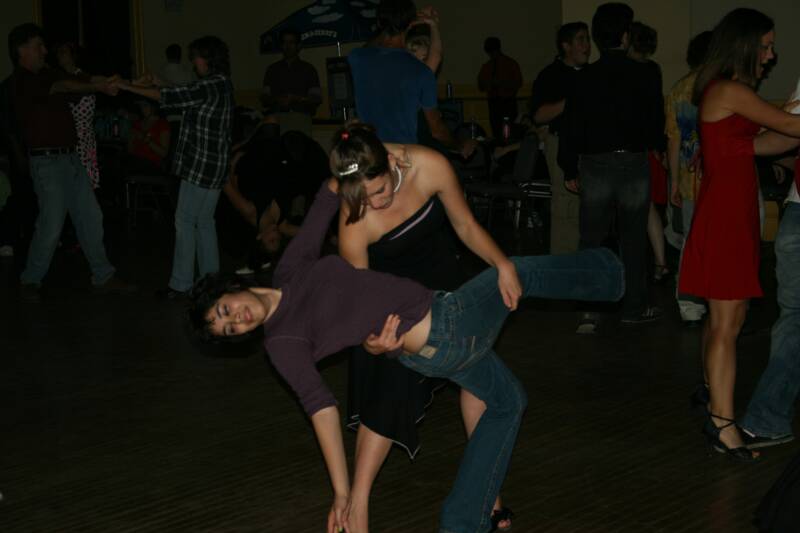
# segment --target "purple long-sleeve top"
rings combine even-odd
[[[433,292],[418,283],[388,274],[355,268],[339,256],[333,255],[320,258],[321,247],[331,220],[338,210],[340,200],[324,183],[310,209],[298,234],[294,237],[277,266],[273,279],[274,287],[282,291],[281,299],[275,311],[264,324],[265,346],[272,363],[298,396],[305,411],[310,416],[322,409],[336,404],[336,400],[322,379],[316,367],[318,361],[347,347],[360,344],[372,333],[379,334],[388,315],[395,314],[400,317],[398,336],[406,332],[425,317],[431,306]]]

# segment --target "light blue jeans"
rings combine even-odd
[[[800,390],[800,203],[789,203],[782,218],[775,244],[777,278],[778,282],[777,299],[781,310],[779,318],[773,327],[771,335],[771,346],[769,362],[759,381],[740,425],[757,436],[775,438],[792,434],[792,422],[795,412],[794,406]]]
[[[679,282],[676,282],[676,296],[682,321],[692,321],[701,320],[706,312],[705,300],[701,298],[691,295],[679,293],[678,288]],[[681,247],[680,255],[678,265],[678,276],[676,281],[680,280],[680,266],[682,262],[684,247],[690,231],[695,205],[695,200],[683,199],[681,208],[684,243]]]
[[[113,276],[115,270],[107,258],[103,242],[103,216],[85,169],[75,153],[62,155],[36,156],[30,157],[30,169],[33,187],[38,199],[39,211],[25,269],[21,275],[21,282],[27,284],[40,284],[47,272],[59,241],[68,212],[75,228],[79,244],[90,266],[93,285],[101,285]]]
[[[168,287],[183,292],[190,290],[194,283],[195,263],[196,255],[200,277],[219,271],[219,255],[214,214],[220,193],[220,189],[211,189],[200,187],[182,179],[180,187],[175,217],[176,233],[172,272]]]
[[[425,376],[447,378],[481,399],[487,406],[468,443],[453,487],[442,507],[440,525],[441,533],[484,533],[490,529],[490,513],[505,477],[527,398],[522,386],[493,350],[496,339],[509,313],[498,289],[496,268],[489,268],[452,293],[437,292],[431,308],[432,316],[431,330],[427,343],[418,354],[401,356],[398,361]],[[565,255],[517,257],[512,258],[523,287],[523,297],[599,301],[616,301],[624,294],[624,270],[618,258],[610,250],[598,248]]]

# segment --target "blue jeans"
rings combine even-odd
[[[623,318],[636,318],[646,311],[648,304],[647,272],[646,268],[648,240],[646,231],[650,204],[650,180],[647,153],[614,152],[582,155],[580,161],[580,249],[599,247],[608,237],[615,222],[618,236],[620,256],[625,266],[627,291],[622,304]]]
[[[775,244],[776,260],[776,271],[778,283],[777,298],[781,310],[779,318],[773,327],[771,335],[771,346],[769,362],[759,381],[740,425],[757,436],[775,438],[792,434],[792,420],[795,412],[794,405],[800,390],[800,203],[789,203],[781,221]]]
[[[86,172],[78,157],[74,154],[43,156],[30,157],[30,169],[33,187],[38,199],[39,211],[25,269],[21,275],[21,282],[39,285],[47,272],[59,241],[67,213],[71,218],[82,250],[90,265],[93,285],[103,285],[116,271],[107,258],[103,242],[103,216]]]
[[[705,300],[701,298],[691,295],[679,293],[678,290],[679,283],[676,281],[676,298],[678,303],[680,315],[682,320],[687,321],[701,320],[706,312]],[[680,254],[677,280],[679,281],[680,277],[680,266],[682,262],[686,239],[689,234],[695,207],[695,200],[683,199],[681,208],[684,243],[681,247]]]
[[[194,283],[195,259],[196,254],[200,277],[219,271],[219,255],[214,214],[220,193],[220,189],[207,189],[181,180],[175,219],[176,236],[172,272],[168,287],[183,292],[190,290]]]
[[[450,533],[482,533],[488,531],[491,511],[505,476],[527,398],[522,386],[493,350],[493,346],[509,312],[503,301],[497,285],[497,270],[491,267],[451,293],[437,292],[431,308],[432,316],[431,331],[426,345],[418,354],[400,356],[399,361],[406,366],[426,376],[448,378],[484,401],[487,407],[468,442],[454,485],[442,507],[440,531]],[[606,249],[593,249],[565,255],[512,257],[522,284],[524,297],[602,301],[618,300],[624,292],[624,273],[621,263],[613,253]]]

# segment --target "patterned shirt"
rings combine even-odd
[[[231,141],[232,118],[234,106],[232,85],[229,79],[221,75],[215,74],[203,78],[187,85],[161,88],[161,105],[164,110],[176,110],[184,113],[178,141],[176,146],[172,169],[174,174],[197,186],[210,189],[221,189],[228,176]]]
[[[666,127],[665,128],[667,136],[670,140],[680,140],[678,172],[678,188],[682,199],[694,200],[699,186],[699,164],[697,160],[700,147],[699,133],[697,127],[697,108],[692,102],[692,93],[697,73],[691,73],[678,81],[669,94],[665,102]]]

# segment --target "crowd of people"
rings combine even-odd
[[[674,224],[673,206],[679,208],[684,237],[676,274],[676,303],[685,327],[702,326],[702,382],[691,398],[705,416],[702,430],[711,447],[741,462],[758,461],[761,448],[789,442],[800,381],[800,293],[797,280],[800,220],[799,171],[793,174],[775,246],[780,316],[773,329],[770,359],[743,417],[737,420],[734,402],[737,342],[751,299],[763,296],[759,279],[761,236],[756,156],[793,156],[800,144],[800,101],[790,101],[781,109],[761,99],[756,90],[774,56],[774,21],[759,11],[740,7],[687,43],[687,73],[665,94],[660,67],[653,60],[659,36],[624,3],[599,5],[590,24],[578,21],[561,25],[555,36],[556,58],[535,77],[528,112],[517,108],[523,79],[518,63],[503,53],[499,38],[487,37],[477,85],[486,94],[492,138],[508,141],[510,123],[539,140],[551,182],[550,255],[508,257],[474,216],[452,163],[481,151],[476,135],[460,136],[443,119],[437,95],[437,74],[444,56],[438,12],[406,0],[382,0],[377,9],[377,35],[349,55],[358,119],[337,130],[329,155],[311,137],[312,119],[323,98],[315,67],[299,58],[301,33],[286,29],[279,35],[283,58],[266,69],[261,96],[265,116],[245,135],[235,135],[236,116],[229,49],[217,36],[200,37],[187,46],[192,69],[184,67],[180,45],[167,47],[165,68],[134,80],[84,73],[78,66],[78,47],[68,42],[55,47],[57,64],[49,67],[42,28],[28,23],[12,29],[7,42],[16,70],[3,86],[3,134],[18,167],[27,162],[30,186],[39,206],[20,277],[20,300],[35,303],[69,216],[90,268],[93,288],[100,293],[131,293],[137,288],[117,276],[104,248],[103,214],[94,191],[102,185],[95,114],[97,95],[131,94],[134,107],[123,162],[126,172],[174,175],[178,184],[172,274],[158,297],[190,302],[189,320],[201,340],[223,342],[262,332],[269,359],[297,395],[318,439],[334,492],[326,531],[364,532],[369,529],[369,497],[375,480],[394,443],[413,457],[420,447],[417,426],[436,388],[448,380],[460,386],[460,408],[468,443],[455,482],[441,509],[440,532],[508,531],[515,517],[500,494],[527,399],[524,388],[492,349],[504,321],[524,297],[581,301],[577,334],[596,334],[611,303],[619,301],[621,327],[661,320],[664,311],[651,303],[649,285],[670,279],[664,235]],[[354,469],[351,480],[341,435],[342,420],[335,400],[316,368],[316,362],[345,348],[351,349],[346,425],[357,431]],[[470,280],[464,271],[459,256],[465,247],[488,267]],[[237,272],[220,272],[220,246],[239,261]],[[270,287],[252,275],[274,265]],[[11,193],[22,197],[25,179],[16,178]],[[7,238],[9,206],[5,207],[0,238]],[[593,41],[600,58],[589,63]],[[521,148],[505,141],[504,154]],[[329,241],[339,253],[322,254]]]

